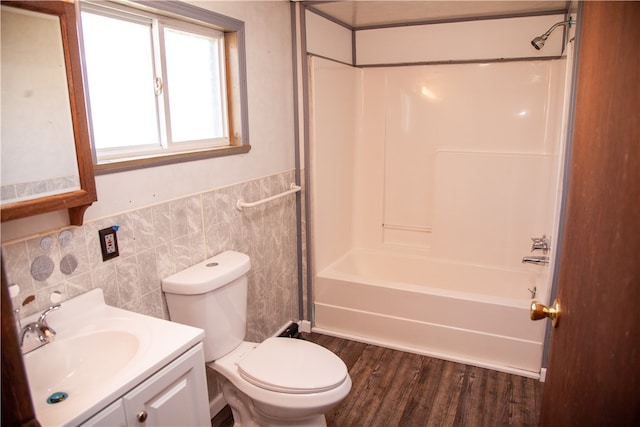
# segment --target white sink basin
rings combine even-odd
[[[80,424],[116,400],[203,339],[205,333],[199,329],[131,312],[106,305],[100,288],[86,293],[62,303],[61,308],[50,313],[47,318],[48,325],[56,331],[55,340],[24,355],[24,359],[32,400],[38,421],[44,426],[68,426]],[[65,395],[56,403],[48,402],[48,397]],[[22,321],[23,326],[36,319],[37,314]]]
[[[51,343],[29,353],[24,358],[33,400],[37,402],[46,401],[48,397],[57,392],[73,393],[84,392],[84,388],[90,388],[115,375],[131,363],[140,348],[140,343],[136,335],[125,331],[109,330],[78,336],[73,336],[65,340],[56,340]]]

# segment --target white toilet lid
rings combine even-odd
[[[347,367],[341,359],[330,351],[316,344],[299,339],[285,338],[268,338],[254,350],[250,352],[238,362],[238,370],[242,378],[259,387],[273,391],[300,394],[326,391],[335,388],[345,380],[348,374]]]

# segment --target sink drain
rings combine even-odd
[[[63,392],[56,392],[47,398],[47,403],[50,404],[54,404],[59,403],[67,399],[68,395],[67,393]]]

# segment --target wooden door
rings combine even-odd
[[[558,297],[562,306],[558,327],[553,329],[547,378],[542,401],[541,426],[623,426],[640,425],[640,2],[586,2],[578,18],[580,37],[575,114],[565,220],[558,277]]]
[[[26,379],[26,373],[24,365],[9,294],[7,281],[3,263],[0,258],[1,272],[0,300],[1,304],[1,388],[1,426],[39,427],[40,425],[36,419],[28,385]]]

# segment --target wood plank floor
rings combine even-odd
[[[327,426],[385,426],[467,426],[472,427],[493,426],[537,426],[542,394],[542,383],[536,380],[461,364],[318,334],[305,334],[305,338],[329,349],[342,358],[348,368],[353,383],[351,392],[338,406],[326,414]],[[233,426],[231,411],[227,407],[211,421],[213,427]]]

